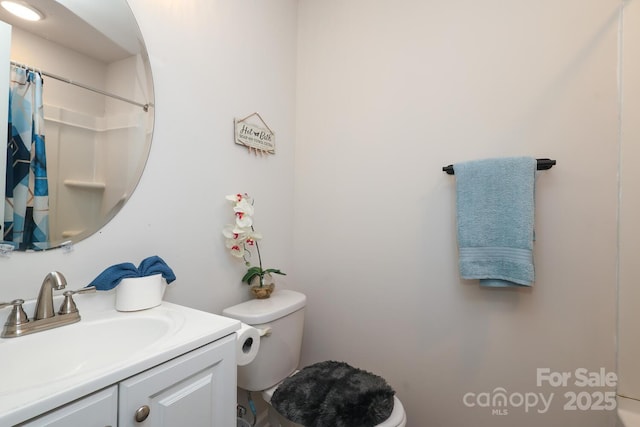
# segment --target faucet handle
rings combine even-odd
[[[20,302],[20,303],[24,303],[24,300],[17,299],[10,302],[6,302],[0,303],[0,309],[3,308],[10,306],[12,306]]]
[[[91,286],[93,287],[88,287],[77,290],[71,290],[63,292],[64,299],[62,303],[58,312],[61,315],[66,314],[77,313],[78,311],[77,307],[72,297],[74,294],[78,294],[91,293],[96,292],[96,286]]]
[[[9,306],[13,306],[12,310],[6,320],[5,325],[8,326],[15,326],[29,322],[29,319],[22,306],[24,300],[20,299],[16,299],[9,303],[0,303],[0,308],[8,307]]]

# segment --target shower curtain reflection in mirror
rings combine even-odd
[[[48,248],[49,232],[49,206],[45,146],[43,100],[43,82],[41,74],[12,64],[9,98],[9,122],[8,131],[5,200],[5,210],[3,243],[12,244],[16,249],[27,250],[40,250]]]

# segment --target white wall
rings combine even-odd
[[[544,425],[595,427],[613,425],[614,413],[601,411],[564,411],[565,392],[586,390],[574,386],[555,388],[536,386],[536,368],[573,372],[576,368],[615,370],[618,119],[617,76],[619,0],[472,1],[300,0],[299,21],[294,257],[297,285],[309,297],[303,359],[305,363],[327,359],[344,360],[382,375],[392,384],[407,409],[410,427],[501,426],[537,427]],[[558,165],[538,177],[536,201],[535,284],[531,289],[480,289],[476,283],[458,278],[455,221],[455,177],[442,173],[441,166],[471,159],[514,155],[555,158]],[[509,407],[507,416],[492,415],[491,408],[468,408],[462,403],[465,392],[490,393],[500,386],[510,393],[556,393],[548,413]]]
[[[33,254],[15,253],[8,259],[0,258],[0,269],[3,273],[0,300],[35,297],[43,279],[49,270],[59,270],[67,276],[70,288],[83,287],[107,266],[126,261],[137,263],[147,256],[158,254],[174,269],[178,279],[168,288],[167,298],[175,302],[215,312],[249,297],[247,286],[240,284],[244,266],[228,254],[223,244],[222,227],[234,218],[224,195],[245,190],[256,197],[256,226],[265,236],[261,249],[268,265],[292,274],[293,158],[295,83],[296,5],[295,0],[272,0],[268,4],[247,0],[222,1],[198,0],[179,2],[168,0],[131,0],[130,4],[138,20],[150,54],[156,92],[155,133],[147,167],[135,193],[121,212],[97,234],[77,244],[71,254],[60,250]],[[277,155],[266,158],[255,157],[233,142],[233,118],[247,115],[258,110],[276,133]],[[281,281],[286,287],[287,275]]]
[[[640,3],[635,1],[626,2],[624,17],[622,91],[623,95],[621,153],[620,259],[619,318],[619,337],[618,358],[620,379],[619,394],[640,400],[640,341],[638,337],[638,325],[640,325],[640,272],[637,267],[637,260],[640,253],[640,233],[638,217],[640,219],[640,177],[637,165],[640,157],[640,83]]]

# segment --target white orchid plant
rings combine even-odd
[[[233,209],[235,217],[235,223],[226,225],[223,230],[226,246],[234,257],[243,259],[248,269],[245,275],[243,276],[242,281],[250,284],[255,277],[259,277],[259,286],[264,287],[265,275],[273,273],[275,274],[286,275],[278,269],[269,268],[263,269],[261,256],[258,242],[262,237],[261,233],[256,232],[253,226],[253,217],[254,213],[253,200],[247,193],[241,194],[226,195],[226,199],[233,202]],[[258,259],[258,266],[252,266],[248,258],[251,258],[251,248],[255,248]]]

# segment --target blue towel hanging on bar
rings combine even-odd
[[[455,164],[453,168],[456,176],[457,200],[457,223],[460,276],[465,279],[479,279],[482,286],[498,287],[521,286],[531,286],[534,281],[533,249],[535,172],[537,165],[536,159],[529,157],[513,157],[509,158],[487,159]]]

